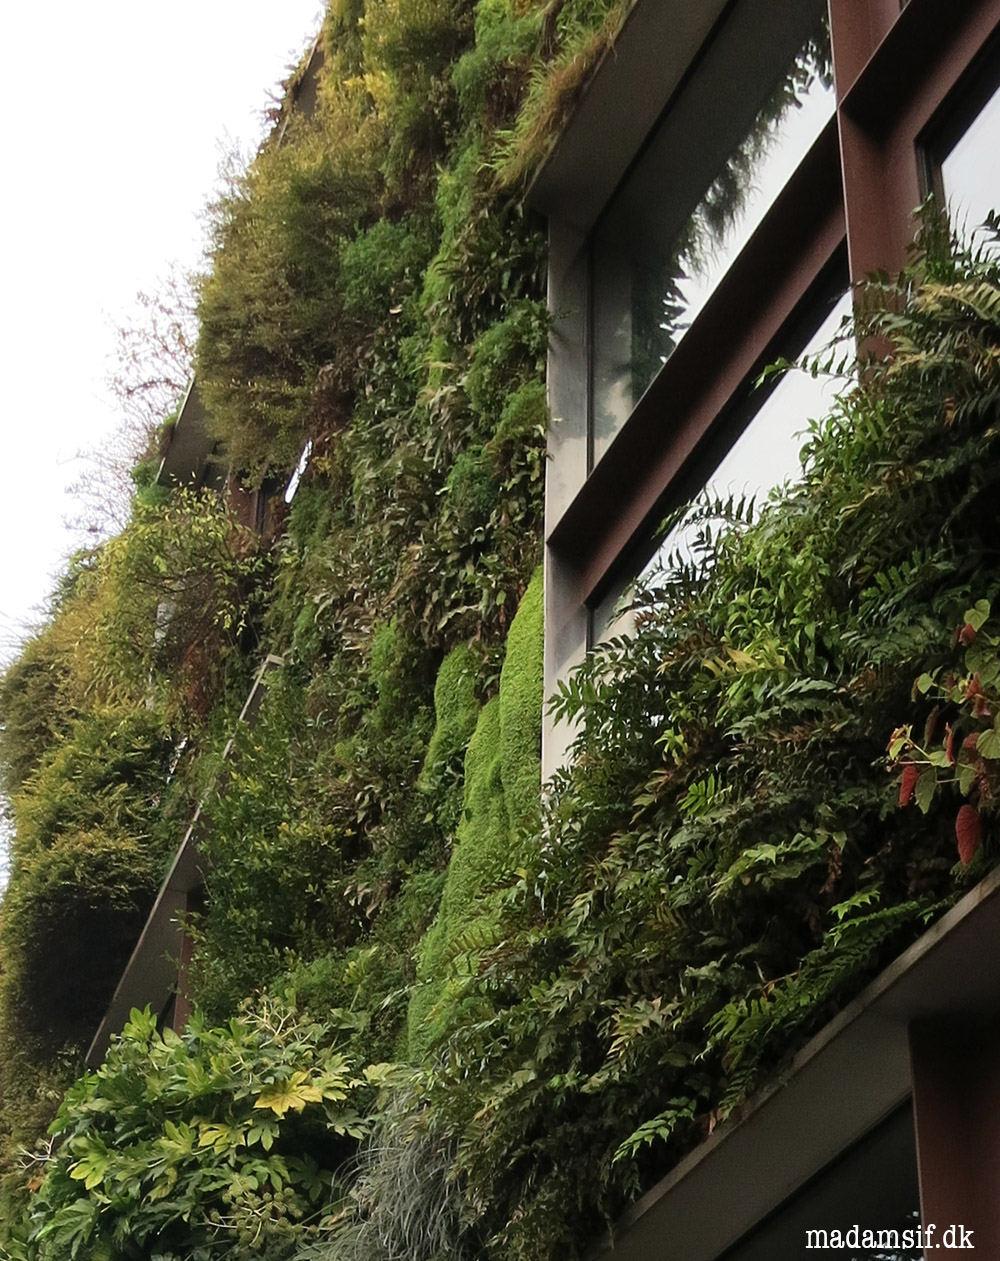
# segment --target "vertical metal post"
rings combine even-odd
[[[948,1256],[945,1229],[962,1227],[972,1232],[971,1243],[979,1257],[1000,1257],[1000,1016],[986,1021],[964,1021],[945,1017],[916,1023],[909,1029],[922,1223],[937,1226],[934,1244]]]

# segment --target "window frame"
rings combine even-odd
[[[656,504],[654,526],[633,541],[611,569],[606,572],[596,594],[586,599],[591,615],[588,649],[595,648],[606,636],[597,629],[598,612],[613,595],[619,599],[632,581],[638,578],[664,542],[660,526],[667,516],[696,498],[712,479],[742,437],[751,430],[759,415],[765,410],[783,378],[774,374],[767,382],[760,382],[762,369],[780,359],[794,362],[805,352],[828,317],[848,295],[846,247],[842,241],[774,339],[716,415]],[[808,420],[819,418],[802,415],[802,430]]]
[[[546,691],[586,652],[590,607],[626,569],[637,545],[653,528],[693,457],[757,364],[763,367],[823,270],[846,244],[850,281],[904,266],[914,230],[913,210],[928,192],[928,157],[969,106],[977,75],[1000,44],[1000,0],[967,0],[959,9],[934,0],[829,0],[837,113],[599,462],[588,470],[589,304],[589,232],[632,159],[621,155],[614,114],[633,80],[639,92],[657,91],[648,65],[657,40],[643,39],[642,19],[663,25],[667,5],[637,0],[615,48],[586,93],[578,114],[537,183],[532,199],[550,218],[550,305],[555,317],[550,360],[552,474],[546,485]],[[985,1154],[1000,1150],[1000,971],[980,966],[1000,925],[999,870],[983,881],[795,1056],[777,1080],[720,1127],[626,1214],[606,1247],[620,1261],[681,1254],[689,1261],[716,1261],[912,1093],[916,1115],[923,1222],[960,1222],[975,1216],[994,1191]],[[642,101],[642,126],[626,111],[622,127],[635,155],[677,84],[676,73],[660,107]],[[556,734],[546,719],[544,772],[559,764],[571,733]],[[677,0],[672,13],[689,24],[700,0]],[[984,1252],[1000,1245],[1000,1222],[986,1223]],[[728,1214],[706,1214],[705,1205],[725,1202]],[[611,172],[603,182],[593,174],[603,160]],[[726,13],[722,3],[712,5],[715,21]]]
[[[667,7],[690,35],[699,0],[636,0],[616,47],[599,70],[528,200],[550,217],[550,307],[554,315],[549,382],[553,422],[546,493],[546,694],[587,651],[590,608],[625,571],[636,546],[655,527],[693,456],[757,364],[763,367],[826,265],[846,243],[849,281],[903,267],[915,231],[913,212],[929,192],[928,157],[961,113],[979,73],[1000,44],[1000,0],[968,0],[960,7],[924,0],[828,0],[837,106],[835,118],[817,141],[695,322],[596,465],[589,470],[589,233],[678,83],[674,65],[661,101],[614,120],[632,80],[641,95],[659,90],[649,65],[660,46],[641,22],[664,25]],[[777,1080],[713,1133],[624,1216],[607,1251],[620,1261],[680,1255],[687,1261],[715,1261],[912,1093],[915,1102],[923,1221],[970,1221],[997,1190],[982,1154],[1000,1149],[1000,973],[979,964],[992,948],[1000,921],[1000,872],[995,872],[929,931],[792,1060]],[[542,770],[547,775],[560,765],[570,736],[545,719]],[[986,1224],[984,1252],[1000,1249],[1000,1222]],[[726,4],[712,0],[713,21],[724,17]],[[725,1202],[725,1216],[705,1211]]]
[[[943,182],[943,165],[989,103],[1000,91],[1000,31],[983,46],[943,101],[933,117],[917,139],[918,156],[922,188],[925,195],[932,195],[943,208],[948,199]]]
[[[844,234],[834,120],[830,121],[687,332],[643,395],[546,540],[581,572],[580,600],[587,604],[601,598],[621,560],[663,517],[672,484],[687,471],[693,456],[751,378],[773,360],[804,302],[843,248]],[[781,270],[772,266],[776,253],[785,261]],[[710,358],[718,366],[708,374],[703,366]],[[734,326],[741,331],[736,338],[729,335]]]
[[[598,328],[598,315],[608,305],[597,296],[605,278],[602,264],[606,251],[613,249],[614,235],[608,240],[609,221],[620,221],[624,207],[635,200],[634,181],[648,181],[651,158],[662,146],[664,129],[673,134],[666,139],[668,147],[680,144],[679,136],[688,134],[683,121],[693,115],[700,119],[709,109],[718,88],[728,91],[725,81],[737,41],[746,35],[746,27],[756,22],[755,9],[766,11],[758,16],[784,21],[795,15],[803,0],[731,0],[714,24],[709,35],[678,84],[588,232],[588,413],[588,476],[592,473],[615,436],[598,436],[597,404],[604,391],[599,384],[599,362],[603,345]],[[709,173],[708,184],[703,186],[703,178],[694,180],[687,188],[688,195],[699,189],[698,205],[722,169],[715,163],[699,171],[702,177]],[[733,136],[728,136],[719,146],[718,118],[706,126],[707,138],[718,151],[733,157]],[[808,29],[815,37],[817,20],[826,8],[825,0],[819,0],[799,34]],[[753,238],[753,231],[745,233],[744,244],[736,250],[712,293]],[[657,372],[639,391],[629,414],[635,414],[645,393],[656,378]],[[782,189],[759,217],[764,222]],[[816,141],[832,120],[828,119],[812,138]],[[672,124],[671,115],[677,110],[682,121]],[[724,47],[717,57],[713,46],[718,42]],[[697,324],[698,315],[693,316],[686,330]],[[671,203],[669,187],[660,191]],[[737,220],[736,236],[744,236]],[[640,204],[648,204],[649,189]],[[803,164],[804,153],[792,172]],[[601,456],[595,451],[599,442],[602,448]],[[835,111],[835,90],[831,105]]]
[[[631,553],[655,530],[693,455],[749,376],[768,362],[799,305],[846,239],[849,281],[854,285],[870,273],[903,267],[914,230],[913,211],[926,195],[925,137],[985,50],[1000,37],[1000,0],[969,0],[959,9],[926,0],[828,0],[837,111],[597,464],[590,468],[591,342],[590,250],[593,228],[689,72],[696,73],[701,45],[738,1],[675,0],[673,7],[637,0],[612,53],[604,61],[528,197],[550,222],[550,308],[555,316],[548,371],[552,422],[546,492],[546,695],[584,657],[589,643],[589,612],[623,576]],[[660,99],[649,47],[662,59],[668,10],[684,30],[686,65],[668,65]],[[563,762],[569,737],[547,720],[543,732],[543,773],[548,776]],[[699,35],[694,15],[702,9],[708,14]]]

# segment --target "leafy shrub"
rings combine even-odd
[[[209,1261],[216,1257],[288,1258],[316,1218],[335,1204],[337,1192],[331,1176],[365,1128],[352,1099],[363,1083],[330,1044],[328,1028],[301,1020],[272,1001],[213,1030],[196,1014],[182,1037],[157,1027],[149,1012],[135,1012],[101,1068],[71,1087],[51,1128],[54,1150],[38,1153],[38,1173],[24,1228],[5,1254],[17,1261],[61,1261],[83,1256],[113,1261],[130,1261],[152,1249],[164,1261]]]
[[[253,532],[240,525],[226,505],[214,496],[178,490],[163,504],[136,503],[129,527],[104,546],[78,594],[77,603],[91,602],[95,615],[91,642],[77,650],[89,682],[108,703],[159,709],[166,722],[188,723],[205,717],[221,693],[226,668],[252,633],[256,601],[256,582],[261,573],[259,542]],[[238,667],[241,683],[247,672]]]
[[[9,797],[20,789],[48,750],[67,730],[73,719],[73,709],[67,702],[66,692],[70,671],[68,646],[61,643],[52,626],[48,626],[27,641],[18,657],[8,668],[0,681],[0,721],[3,727],[4,755],[0,769],[4,794]]]
[[[214,210],[214,269],[202,282],[199,304],[200,331],[197,356],[200,391],[215,432],[225,441],[229,458],[259,481],[271,467],[291,467],[309,430],[311,402],[318,369],[338,358],[334,327],[342,302],[338,287],[340,242],[361,210],[364,194],[344,161],[335,162],[317,130],[306,130],[294,146],[267,147],[246,174],[238,177]]]
[[[511,394],[527,382],[538,379],[543,371],[548,338],[549,318],[543,302],[519,301],[511,305],[505,318],[491,325],[476,341],[473,347],[465,385],[471,408],[487,421],[487,433],[491,436],[495,433]]]
[[[474,127],[492,126],[509,118],[519,105],[526,86],[532,58],[539,44],[544,15],[541,6],[527,6],[521,9],[511,0],[480,0],[475,9],[475,44],[454,63],[452,76],[463,115]]]
[[[0,986],[0,1026],[8,1036],[29,1038],[36,1051],[53,1053],[93,1032],[93,1017],[109,999],[118,973],[126,962],[160,880],[167,851],[157,826],[164,764],[170,749],[153,717],[144,711],[134,714],[83,718],[47,756],[14,801],[15,836],[13,840],[11,878],[0,923],[3,976]]]

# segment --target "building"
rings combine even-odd
[[[180,1030],[191,1014],[184,981],[192,947],[184,923],[203,906],[204,863],[198,847],[202,808],[199,802],[178,847],[126,967],[89,1046],[85,1062],[92,1068],[101,1063],[112,1038],[123,1030],[132,1008],[149,1006],[164,1025]],[[162,486],[210,492],[223,496],[238,523],[261,534],[279,528],[285,506],[294,494],[312,446],[306,448],[290,482],[273,477],[248,490],[238,472],[227,463],[212,433],[195,377],[191,377],[174,422],[166,433],[155,481]],[[319,35],[307,52],[277,115],[271,143],[280,145],[294,111],[310,116],[316,108],[319,75],[325,58]],[[281,657],[269,653],[262,661],[237,722],[253,723],[266,692],[269,672],[284,664]],[[222,753],[223,762],[230,756],[234,742],[231,737]],[[161,605],[165,625],[172,611]]]
[[[551,341],[549,384],[553,420],[546,504],[546,689],[548,693],[615,621],[615,602],[656,552],[658,523],[706,483],[723,494],[767,491],[797,467],[794,431],[823,401],[753,386],[765,364],[826,340],[849,303],[850,286],[875,270],[900,268],[914,233],[914,209],[933,192],[970,232],[1000,200],[1000,4],[995,0],[829,0],[723,0],[636,0],[611,53],[604,59],[533,185],[529,199],[549,217]],[[805,1246],[827,1255],[904,1258],[919,1256],[921,1239],[888,1236],[876,1247],[804,1233],[845,1224],[914,1230],[918,1205],[932,1245],[946,1247],[945,1228],[965,1226],[983,1255],[1000,1256],[1000,968],[995,961],[1000,923],[999,881],[991,877],[900,959],[801,1053],[780,1082],[726,1124],[640,1203],[622,1224],[612,1255],[637,1260],[736,1261],[799,1255]],[[568,733],[548,725],[543,760],[549,772],[564,758]]]
[[[996,169],[1000,12],[999,0],[831,0],[829,15],[820,0],[636,0],[615,48],[603,62],[531,190],[531,200],[550,217],[550,303],[555,320],[549,377],[554,423],[547,493],[547,672],[549,688],[606,632],[619,595],[656,553],[658,524],[669,510],[706,482],[759,492],[792,471],[803,402],[752,388],[760,369],[779,354],[794,355],[836,323],[852,283],[874,269],[901,265],[913,230],[912,210],[933,188],[975,221],[1000,198]],[[967,1231],[982,1256],[1000,1255],[1000,1062],[996,1053],[1000,974],[992,964],[1000,927],[1000,878],[992,876],[911,948],[806,1047],[778,1080],[673,1170],[621,1223],[611,1254],[636,1261],[759,1261],[803,1252],[910,1258],[922,1248],[918,1240],[831,1244],[829,1231],[853,1226],[913,1232],[918,1211],[934,1245],[947,1245],[947,1229]],[[201,873],[188,834],[91,1054],[95,1058],[132,1003],[169,1004],[184,946],[177,916],[193,906]],[[193,395],[176,429],[163,473],[209,467],[204,442],[182,460],[181,442],[197,430]],[[566,733],[550,728],[544,752],[550,769],[563,755]],[[157,1000],[142,978],[146,968],[156,971]]]

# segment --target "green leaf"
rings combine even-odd
[[[968,795],[977,778],[977,769],[975,765],[969,762],[961,761],[957,767],[959,788],[963,795]]]
[[[922,772],[917,781],[914,794],[916,802],[922,813],[927,814],[932,802],[937,785],[937,775],[934,767],[929,767]]]
[[[985,759],[1000,759],[1000,737],[995,729],[988,729],[979,735],[976,747],[977,753]]]
[[[290,1111],[301,1112],[309,1103],[321,1103],[325,1095],[322,1088],[309,1082],[306,1071],[296,1071],[287,1081],[278,1083],[260,1094],[253,1105],[255,1109],[267,1109],[281,1117]]]
[[[978,600],[974,607],[966,610],[964,616],[965,623],[969,624],[978,632],[990,616],[990,603],[985,600]]]

